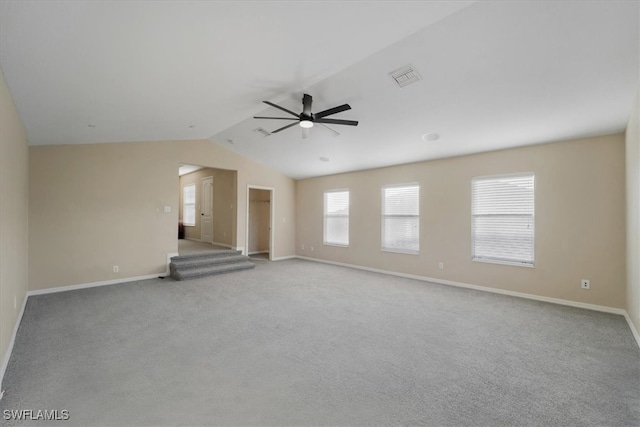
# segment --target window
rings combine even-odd
[[[384,187],[382,191],[382,250],[388,251],[408,253],[413,253],[417,254],[419,250],[419,185],[413,184],[412,185],[394,186]]]
[[[329,191],[324,193],[324,244],[349,246],[349,191]]]
[[[534,266],[534,173],[517,175],[485,177],[472,179],[472,260],[503,263],[527,266]]]
[[[195,226],[196,212],[195,214],[196,194],[196,184],[190,184],[183,187],[183,225],[188,226]]]

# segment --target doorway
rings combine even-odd
[[[197,249],[208,245],[214,249],[226,248],[235,250],[237,244],[236,239],[238,190],[237,183],[237,171],[187,164],[181,164],[178,172],[179,178],[179,186],[178,247],[186,250]]]
[[[272,252],[273,240],[273,216],[274,208],[273,197],[274,189],[270,187],[253,186],[249,185],[247,193],[247,221],[246,246],[247,254],[253,258],[258,259],[266,259],[271,260],[273,256]]]

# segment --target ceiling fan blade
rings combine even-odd
[[[302,138],[305,139],[309,137],[310,132],[310,128],[302,128]]]
[[[335,119],[328,119],[320,118],[322,119],[318,119],[314,120],[315,123],[328,124],[336,124],[343,125],[356,126],[358,125],[358,121],[349,120]]]
[[[335,137],[340,136],[340,133],[332,128],[322,123],[315,122],[319,125],[329,130],[334,133]]]
[[[291,118],[273,117],[269,117],[255,116],[252,118],[257,119],[264,119],[283,120],[300,120],[297,118]]]
[[[307,116],[310,116],[311,114],[312,96],[311,96],[307,94],[303,94],[303,114]]]
[[[316,119],[346,111],[351,109],[350,105],[346,104],[343,104],[343,105],[329,109],[322,111],[318,113],[314,114],[314,116]]]
[[[277,133],[293,126],[297,125],[299,123],[292,123],[290,124],[285,126],[271,132],[272,134]]]
[[[272,103],[268,101],[264,101],[262,102],[273,107],[279,109],[292,115],[296,117],[299,117],[299,115],[287,109],[276,104]]]

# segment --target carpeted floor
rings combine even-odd
[[[230,248],[218,245],[214,245],[209,243],[189,240],[183,239],[178,239],[178,253],[181,255],[189,255],[197,253],[226,251],[230,250]]]
[[[623,317],[580,309],[416,281],[299,260],[259,263],[254,270],[184,282],[153,280],[30,297],[4,381],[7,394],[0,402],[0,409],[69,410],[70,419],[59,425],[313,425],[554,426],[640,426],[640,352]],[[47,425],[40,420],[30,425]]]

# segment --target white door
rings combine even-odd
[[[202,178],[201,208],[201,241],[211,243],[213,242],[212,208],[213,198],[212,190],[213,178],[211,177]]]

